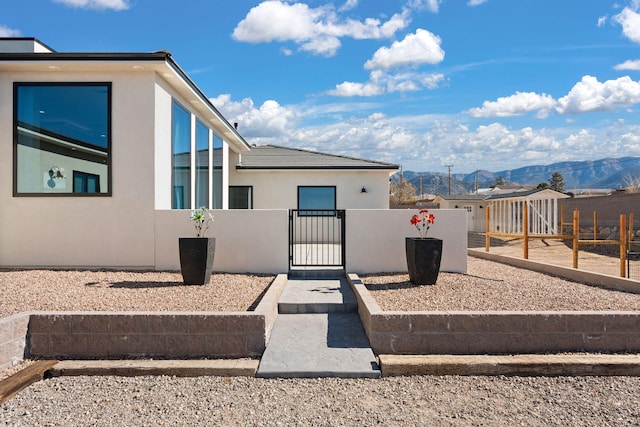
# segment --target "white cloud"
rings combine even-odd
[[[230,95],[221,95],[211,100],[230,121],[239,123],[239,131],[251,144],[273,144],[402,164],[405,170],[422,171],[440,171],[443,164],[454,164],[459,172],[480,169],[494,171],[553,161],[580,160],[640,155],[640,125],[627,125],[620,119],[607,127],[581,128],[511,128],[498,122],[472,128],[452,116],[404,116],[390,117],[378,112],[375,104],[336,104],[332,106],[322,105],[316,107],[284,106],[272,99],[257,107],[250,98],[237,102],[232,100]],[[304,125],[304,119],[325,124]],[[352,116],[363,111],[371,111],[364,117]]]
[[[508,97],[501,97],[494,101],[484,101],[481,108],[472,108],[466,113],[475,118],[520,116],[529,112],[536,111],[539,118],[543,118],[547,116],[550,110],[556,105],[556,101],[549,95],[530,92],[518,92]]]
[[[296,120],[296,112],[291,109],[282,106],[277,102],[273,100],[267,100],[260,107],[256,108],[251,98],[246,98],[239,102],[231,100],[230,94],[223,94],[209,100],[231,121],[239,123],[239,130],[242,135],[246,137],[263,138],[267,139],[281,137],[289,132]]]
[[[613,21],[621,25],[622,27],[623,33],[627,38],[635,43],[640,43],[640,14],[628,7],[626,7],[618,14],[612,17]]]
[[[339,8],[339,11],[345,11],[350,10],[356,8],[359,2],[359,0],[346,0],[344,4]]]
[[[433,13],[438,13],[439,9],[439,6],[442,2],[442,0],[409,0],[407,3],[407,7],[414,9],[423,10],[427,10]]]
[[[365,63],[365,69],[388,69],[401,66],[424,64],[435,64],[441,62],[444,58],[445,53],[440,45],[441,41],[439,37],[428,31],[423,29],[417,29],[415,34],[409,34],[401,41],[394,42],[390,47],[382,47],[375,52],[372,58]]]
[[[21,31],[13,29],[3,25],[0,25],[0,37],[17,37],[21,35]]]
[[[602,27],[606,24],[607,18],[607,16],[600,16],[597,21],[597,25],[598,27]]]
[[[100,10],[117,10],[115,11],[125,10],[130,7],[127,0],[52,0],[56,3],[59,3],[65,5],[76,8],[82,8]]]
[[[559,99],[556,111],[561,114],[571,114],[598,111],[612,111],[619,107],[627,107],[640,102],[640,82],[634,81],[628,76],[621,77],[615,80],[609,80],[601,83],[594,77],[586,75],[571,90],[567,95]]]
[[[384,88],[377,84],[371,83],[344,82],[335,86],[336,88],[327,92],[328,94],[341,97],[364,96],[372,96],[379,95],[384,93]]]
[[[480,5],[485,3],[489,0],[469,0],[468,3],[468,5],[472,7]]]
[[[407,9],[401,13],[393,15],[388,21],[382,23],[379,19],[368,18],[363,21],[344,19],[337,14],[333,6],[329,5],[316,8],[312,8],[303,3],[289,3],[279,0],[267,0],[252,8],[243,20],[238,23],[231,35],[235,40],[252,43],[272,42],[276,41],[281,42],[291,41],[299,45],[301,50],[311,52],[318,55],[333,56],[341,45],[340,38],[347,37],[358,39],[377,39],[389,37],[399,30],[405,28],[409,23],[409,13]],[[358,2],[348,1],[344,6],[354,6]]]
[[[376,96],[386,93],[415,91],[425,89],[436,89],[445,79],[444,75],[439,73],[424,73],[410,72],[393,74],[389,74],[379,70],[375,70],[370,73],[370,80],[366,83],[346,82],[336,85],[335,89],[325,92],[329,95],[342,97],[363,96]]]
[[[631,70],[635,71],[640,70],[640,60],[628,60],[620,64],[615,65],[614,68],[616,70]]]

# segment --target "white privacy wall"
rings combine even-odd
[[[214,210],[215,222],[207,236],[216,238],[216,248],[214,260],[214,270],[228,272],[285,273],[288,269],[288,210]],[[389,272],[406,272],[405,237],[418,237],[417,230],[408,222],[415,210],[347,210],[346,215],[346,271],[358,273]],[[442,271],[467,272],[467,247],[466,212],[461,210],[432,210],[436,217],[436,224],[431,227],[429,235],[443,239]],[[156,268],[162,270],[179,270],[178,237],[195,237],[193,226],[189,220],[190,211],[168,211],[156,211]]]
[[[410,222],[411,215],[418,213],[419,209],[393,210],[349,210],[346,214],[347,239],[346,244],[346,255],[347,271],[357,273],[386,272],[406,272],[405,237],[419,237],[418,231]],[[443,239],[443,252],[441,266],[441,271],[466,273],[467,269],[467,216],[466,211],[459,209],[429,209],[436,217],[435,223],[429,229],[428,236]]]
[[[214,222],[205,236],[216,238],[216,244],[213,270],[217,271],[237,273],[249,272],[256,273],[282,273],[288,271],[288,210],[213,210]],[[156,262],[156,270],[179,270],[178,238],[183,237],[196,237],[194,226],[190,219],[190,210],[163,210],[155,212],[156,236],[155,242]]]

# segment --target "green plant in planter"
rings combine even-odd
[[[206,231],[214,222],[214,217],[206,207],[200,207],[200,208],[192,212],[190,218],[194,223],[196,231],[196,237],[203,238]]]
[[[215,238],[208,238],[204,236],[206,232],[214,222],[214,217],[205,206],[191,212],[190,220],[193,221],[196,232],[196,238],[179,238],[179,250],[181,270],[183,280],[185,284],[208,284],[211,278],[215,249]]]

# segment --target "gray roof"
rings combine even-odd
[[[269,145],[252,146],[248,152],[242,152],[240,162],[235,168],[239,170],[282,170],[307,169],[326,170],[382,170],[395,171],[399,169],[399,165],[388,163],[361,159],[306,150]]]

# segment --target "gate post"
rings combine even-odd
[[[579,236],[579,212],[576,208],[573,213],[573,252],[573,268],[576,269],[578,268],[578,248],[579,242],[578,244]]]
[[[625,277],[626,250],[627,248],[626,215],[622,214],[620,216],[620,233],[619,231],[620,239],[620,277]]]

